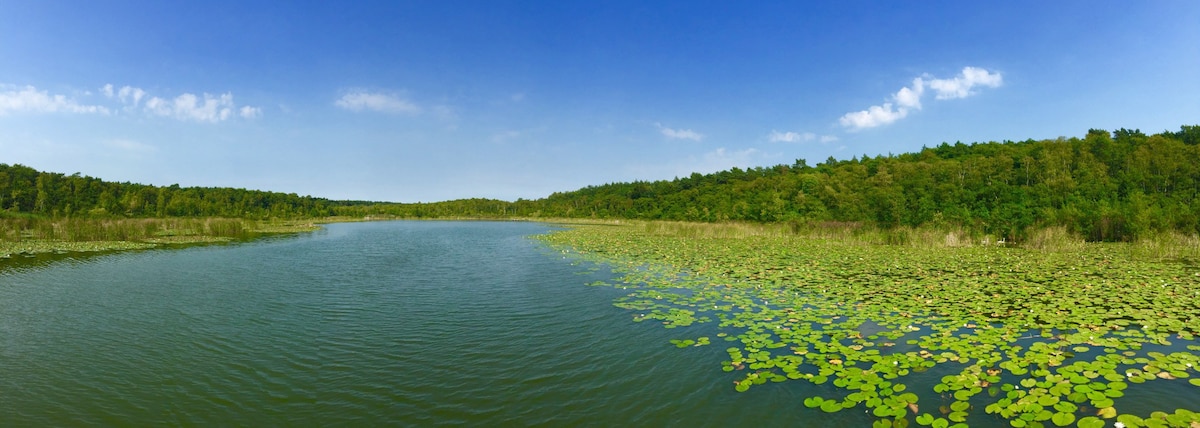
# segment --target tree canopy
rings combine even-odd
[[[1200,232],[1200,204],[1195,203],[1200,187],[1200,126],[1182,126],[1179,131],[1147,135],[1138,130],[1089,130],[1084,137],[977,143],[945,143],[913,153],[833,159],[811,166],[802,158],[793,164],[730,170],[666,180],[603,184],[555,194],[536,200],[505,201],[477,199],[411,204],[330,200],[293,194],[228,188],[169,187],[107,182],[91,177],[37,171],[25,166],[0,164],[0,212],[56,216],[166,217],[170,216],[303,217],[387,215],[408,218],[477,217],[536,217],[656,219],[712,222],[721,221],[779,222],[791,221],[856,222],[885,228],[952,225],[1017,240],[1033,228],[1063,226],[1093,241],[1126,241],[1157,231]]]

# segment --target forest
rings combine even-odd
[[[1148,135],[1138,130],[1089,130],[1082,138],[942,144],[913,153],[864,156],[841,160],[831,158],[812,166],[800,158],[793,164],[730,170],[652,182],[612,183],[552,194],[539,200],[468,199],[428,203],[399,203],[331,200],[315,197],[245,189],[167,186],[107,182],[97,178],[40,171],[25,166],[0,164],[0,216],[100,218],[223,217],[260,219],[386,216],[401,218],[547,218],[652,219],[709,222],[741,222],[852,223],[887,229],[898,227],[957,227],[1018,242],[1038,228],[1062,227],[1090,241],[1130,241],[1158,232],[1173,231],[1191,235],[1200,232],[1200,204],[1194,204],[1200,191],[1200,125],[1184,126],[1177,130]]]
[[[883,227],[957,226],[1019,241],[1033,228],[1062,226],[1091,241],[1128,241],[1155,231],[1177,231],[1191,235],[1200,231],[1200,205],[1195,204],[1200,186],[1200,126],[1182,126],[1179,131],[1147,135],[1138,130],[1120,129],[1114,132],[1092,129],[1082,138],[974,143],[943,143],[914,153],[855,157],[847,160],[830,159],[811,167],[802,159],[788,165],[743,170],[738,168],[707,175],[695,174],[669,181],[617,183],[554,194],[536,203],[540,215],[567,217],[610,217],[699,221],[750,221],[757,222],[810,221],[860,222]]]

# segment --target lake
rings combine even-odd
[[[581,265],[528,237],[551,231],[554,225],[508,222],[398,222],[331,224],[315,233],[236,244],[120,253],[0,269],[0,426],[156,425],[360,425],[733,426],[867,426],[874,419],[853,410],[826,415],[802,405],[807,382],[787,382],[738,393],[733,387],[734,376],[719,369],[727,357],[724,344],[678,349],[668,341],[681,335],[650,323],[633,323],[629,312],[611,305],[626,290],[586,285],[614,277],[605,267]]]

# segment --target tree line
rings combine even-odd
[[[728,170],[706,175],[697,174],[668,181],[618,183],[553,194],[538,203],[542,215],[572,217],[610,217],[704,221],[814,221],[859,222],[885,228],[901,226],[956,226],[1011,239],[1022,239],[1033,229],[1060,225],[1092,241],[1123,241],[1170,229],[1192,235],[1200,231],[1200,126],[1182,126],[1179,131],[1147,135],[1138,130],[1089,130],[1083,138],[943,144],[914,153],[855,157],[847,160],[830,159],[811,167],[802,158],[791,165]]]
[[[41,172],[26,166],[0,164],[0,215],[27,214],[49,217],[203,217],[270,218],[322,217],[332,215],[332,207],[350,205],[354,202],[335,202],[320,198],[272,192],[231,188],[163,186],[109,182],[76,173],[71,175],[49,172]]]
[[[732,221],[767,222],[851,222],[882,227],[960,227],[1018,241],[1037,228],[1062,226],[1092,241],[1124,241],[1163,231],[1200,233],[1200,204],[1195,203],[1200,189],[1200,126],[1182,126],[1179,131],[1147,135],[1138,130],[1089,130],[1084,137],[977,143],[945,143],[913,153],[855,157],[844,160],[830,159],[812,166],[800,158],[794,164],[729,170],[667,180],[604,184],[550,195],[538,200],[503,201],[479,198],[429,203],[393,203],[331,200],[293,194],[242,189],[166,186],[107,182],[91,177],[37,171],[25,166],[0,164],[0,215],[17,213],[54,217],[64,216],[300,218],[383,215],[402,218],[497,218],[530,217],[658,219],[711,222]]]

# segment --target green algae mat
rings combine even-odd
[[[583,226],[539,237],[551,247],[577,260],[606,263],[623,275],[617,282],[591,284],[626,288],[631,292],[614,303],[629,310],[634,322],[653,322],[682,333],[670,344],[682,348],[705,346],[724,347],[729,357],[717,369],[730,373],[731,387],[747,394],[768,383],[805,382],[813,385],[798,405],[824,412],[857,411],[873,414],[875,427],[998,425],[1104,427],[1200,427],[1200,268],[1185,261],[1159,261],[1131,256],[1118,245],[1088,245],[1077,251],[1044,251],[999,247],[929,248],[871,245],[791,236],[683,237],[651,233],[637,227]],[[1137,391],[1156,388],[1184,398],[1185,408],[1154,408],[1156,402],[1133,402]]]

